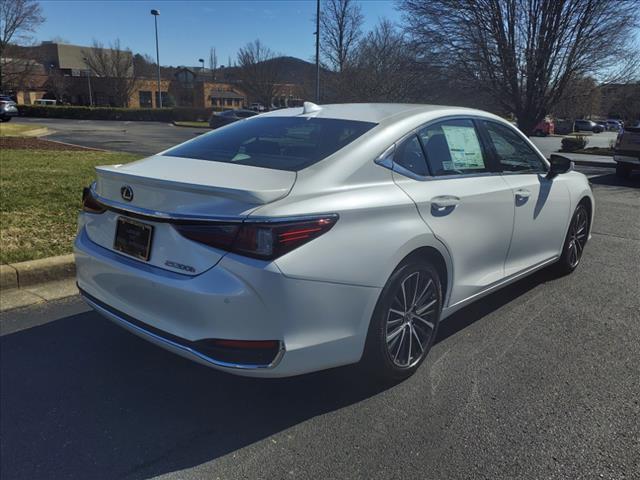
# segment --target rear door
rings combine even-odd
[[[562,175],[551,179],[546,178],[547,167],[540,155],[534,150],[526,139],[512,127],[493,121],[487,120],[481,122],[490,148],[502,173],[503,178],[512,190],[512,202],[515,209],[513,235],[505,265],[505,275],[509,276],[553,258],[560,254],[567,229],[570,213],[570,205],[569,190]]]
[[[423,219],[441,242],[445,245],[451,255],[453,266],[453,287],[448,304],[453,305],[483,291],[504,277],[504,264],[511,237],[514,211],[512,191],[499,174],[494,172],[471,119],[457,119],[438,122],[425,126],[397,147],[394,158],[394,180],[415,202]],[[425,162],[425,154],[429,169],[417,167]],[[421,170],[429,173],[421,176]]]

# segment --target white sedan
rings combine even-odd
[[[464,306],[547,265],[567,274],[577,267],[590,234],[595,199],[585,176],[572,170],[570,160],[554,155],[549,163],[527,138],[503,119],[482,111],[455,107],[383,104],[306,105],[302,108],[285,109],[242,120],[145,159],[129,164],[97,167],[97,181],[84,191],[75,250],[78,286],[84,298],[97,311],[137,335],[178,354],[226,372],[263,377],[290,376],[362,361],[372,375],[396,381],[415,372],[432,345],[440,322]]]

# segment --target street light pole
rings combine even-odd
[[[84,63],[90,68],[86,71],[88,82],[88,87],[89,99],[90,107],[94,106],[93,105],[92,97],[91,80],[90,82],[91,69],[86,58],[83,58]]]
[[[150,13],[154,16],[155,30],[156,51],[157,61],[157,84],[158,100],[156,103],[156,108],[162,108],[162,97],[160,77],[159,47],[158,39],[158,35],[157,18],[160,14],[159,10],[152,9]]]
[[[320,0],[317,0],[316,28],[316,103],[320,103],[320,62],[319,58],[320,40]]]

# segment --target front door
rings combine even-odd
[[[547,168],[540,156],[514,128],[496,122],[482,121],[483,125],[486,130],[488,140],[502,172],[504,180],[512,190],[512,199],[515,209],[513,235],[505,265],[505,275],[510,276],[558,256],[561,252],[568,225],[570,213],[569,191],[562,178],[546,179]]]

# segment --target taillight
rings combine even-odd
[[[107,209],[104,205],[96,200],[92,194],[90,187],[84,187],[82,195],[82,210],[89,213],[98,214],[104,213]]]
[[[246,221],[242,223],[196,224],[175,224],[174,228],[183,236],[192,240],[225,250],[251,257],[263,259],[275,259],[293,250],[325,233],[332,228],[338,219],[337,215],[328,215],[292,220],[277,220],[265,222],[259,221]]]

